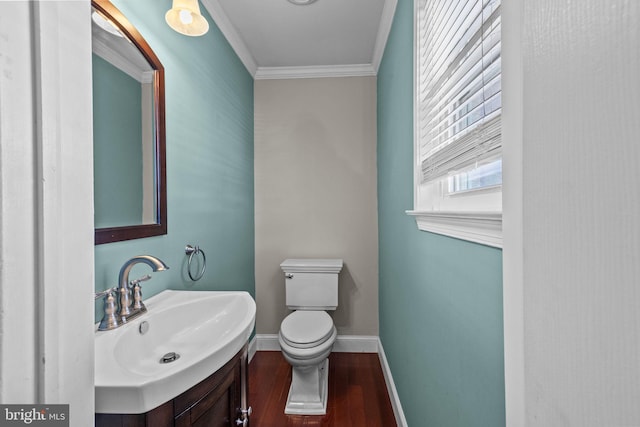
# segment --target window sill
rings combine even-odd
[[[409,215],[415,217],[417,225],[420,230],[448,236],[485,245],[498,248],[502,248],[502,214],[494,212],[452,212],[430,211],[414,211],[405,211]]]

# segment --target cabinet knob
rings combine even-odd
[[[238,409],[241,414],[240,419],[239,417],[236,421],[236,425],[246,427],[248,424],[248,419],[250,415],[251,417],[252,411],[252,407],[250,406],[246,409]]]

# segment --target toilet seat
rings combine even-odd
[[[283,320],[279,333],[279,343],[285,358],[292,366],[309,366],[318,364],[329,356],[337,336],[337,331],[330,316],[325,311],[313,310],[299,310],[290,314]]]
[[[294,348],[303,349],[313,348],[322,344],[330,338],[334,333],[335,329],[332,318],[324,311],[313,311],[299,310],[290,314],[283,320],[280,330],[280,336],[287,345]]]

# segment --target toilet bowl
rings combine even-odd
[[[337,276],[342,267],[342,260],[287,260],[280,265],[286,274],[286,284],[287,306],[294,311],[282,321],[279,333],[279,341],[283,355],[292,368],[292,380],[285,408],[285,414],[321,415],[326,413],[328,389],[328,358],[337,336],[337,331],[331,317],[325,310],[334,310],[337,306]]]

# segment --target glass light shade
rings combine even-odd
[[[204,34],[208,31],[209,25],[206,19],[201,15],[198,0],[173,0],[172,8],[166,13],[165,18],[166,22],[171,28],[180,33],[189,36],[200,36]]]

